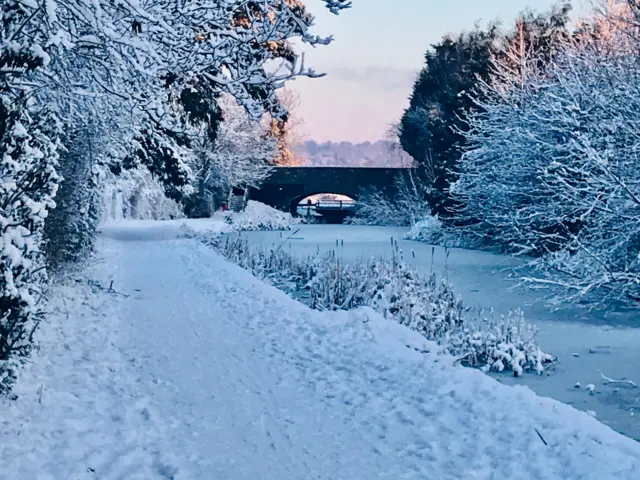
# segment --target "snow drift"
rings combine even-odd
[[[244,210],[240,212],[226,212],[224,215],[225,220],[231,227],[231,231],[279,230],[289,230],[294,222],[294,218],[289,213],[285,213],[271,207],[262,203],[250,200]]]

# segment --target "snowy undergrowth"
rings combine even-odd
[[[280,211],[262,203],[249,200],[244,210],[240,212],[225,212],[224,217],[226,223],[230,225],[232,231],[260,231],[283,230],[289,230],[294,222],[294,218],[288,213]]]
[[[405,239],[423,242],[431,244],[439,244],[442,236],[442,222],[435,216],[428,216],[413,224],[412,226],[405,236]]]
[[[419,221],[415,222],[404,236],[404,239],[418,242],[450,248],[463,248],[471,250],[487,250],[502,253],[504,249],[492,245],[489,239],[474,235],[464,231],[459,228],[443,223],[437,216],[423,215]]]
[[[314,308],[320,310],[350,310],[367,305],[385,316],[420,333],[429,340],[436,341],[443,347],[443,351],[456,357],[461,364],[489,371],[513,371],[517,376],[526,371],[543,373],[545,366],[555,361],[554,357],[541,351],[535,340],[535,327],[525,323],[521,312],[516,312],[498,321],[474,320],[464,318],[462,301],[449,284],[433,275],[426,279],[400,258],[387,259],[377,258],[364,259],[354,262],[345,262],[334,252],[324,255],[317,254],[307,258],[299,258],[283,250],[280,246],[267,250],[255,249],[243,238],[221,240],[219,236],[209,236],[205,234],[198,237],[205,243],[215,248],[228,259]]]

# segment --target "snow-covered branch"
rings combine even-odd
[[[507,63],[496,59],[492,81],[481,85],[484,95],[478,112],[468,119],[470,130],[466,134],[470,147],[464,155],[461,178],[452,189],[466,209],[462,213],[471,226],[466,229],[485,238],[487,243],[498,243],[508,250],[538,257],[532,264],[541,275],[527,275],[526,281],[533,286],[562,288],[564,299],[578,300],[594,292],[601,292],[600,301],[640,299],[640,225],[637,220],[640,209],[640,179],[637,168],[640,143],[638,132],[640,104],[640,73],[637,50],[631,48],[629,37],[609,30],[606,36],[584,35],[567,42],[544,70],[536,70],[537,58],[526,54]],[[533,68],[522,68],[516,73],[510,66],[516,63]]]
[[[298,38],[312,45],[330,44],[331,38],[312,34],[313,18],[300,0],[188,0],[180,2],[162,0],[113,2],[109,0],[4,0],[0,25],[0,277],[4,280],[0,290],[0,394],[9,390],[14,374],[15,356],[27,355],[30,345],[30,333],[42,315],[37,286],[45,280],[42,238],[45,219],[55,205],[54,198],[60,190],[60,209],[47,221],[56,240],[72,239],[89,252],[98,216],[94,200],[101,197],[100,187],[107,167],[114,173],[143,166],[164,183],[166,194],[180,201],[193,190],[191,167],[198,155],[211,156],[205,161],[216,165],[217,177],[228,183],[254,184],[267,172],[262,158],[270,147],[259,136],[248,138],[256,130],[243,124],[243,131],[223,124],[220,146],[213,145],[216,129],[216,100],[225,92],[256,121],[266,113],[280,120],[287,116],[275,93],[286,81],[297,76],[318,76],[293,49],[292,40]],[[352,6],[347,0],[322,0],[330,12],[337,13]],[[64,235],[55,225],[65,221],[73,235]],[[73,207],[93,219],[84,223]],[[61,185],[60,169],[64,170],[66,184]],[[200,141],[205,129],[209,144]],[[271,66],[279,62],[282,67],[274,72]]]

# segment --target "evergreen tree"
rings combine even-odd
[[[414,159],[418,168],[424,172],[423,177],[428,179],[429,201],[434,212],[445,215],[449,206],[448,187],[455,178],[460,154],[465,138],[459,133],[464,127],[462,116],[474,107],[474,103],[466,93],[473,91],[479,79],[487,79],[491,67],[489,61],[492,47],[496,41],[498,32],[496,27],[492,27],[487,30],[476,29],[469,33],[460,34],[456,37],[447,36],[439,43],[432,46],[425,55],[426,64],[415,83],[410,100],[410,105],[402,117],[399,130],[401,145]]]
[[[410,105],[403,115],[400,126],[400,139],[402,146],[413,158],[430,184],[427,190],[433,212],[447,216],[454,210],[457,204],[449,192],[450,185],[458,178],[460,159],[466,145],[465,134],[469,129],[465,118],[481,108],[483,91],[477,87],[489,79],[492,71],[492,58],[496,56],[508,62],[508,49],[516,41],[523,50],[536,52],[537,69],[543,69],[557,53],[557,46],[562,44],[568,35],[570,4],[565,4],[543,14],[522,13],[515,28],[505,35],[495,25],[483,30],[477,27],[474,31],[453,37],[448,35],[439,43],[431,47],[425,56],[426,63],[415,84],[410,100]],[[519,66],[514,63],[513,68],[517,70]]]
[[[86,120],[82,127],[69,124],[60,138],[61,144],[58,169],[61,178],[55,199],[56,206],[48,213],[44,226],[44,249],[49,270],[57,270],[70,263],[85,259],[92,252],[94,239],[102,214],[102,201],[101,180],[105,165],[109,160],[104,153],[108,151],[104,141],[109,137],[108,125],[100,124],[97,119],[91,118]]]

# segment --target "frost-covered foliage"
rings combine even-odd
[[[61,138],[61,146],[58,172],[62,177],[55,199],[56,207],[50,211],[46,219],[44,228],[45,242],[45,252],[49,269],[58,269],[69,263],[84,260],[92,250],[94,238],[103,212],[103,201],[101,187],[104,171],[104,166],[109,160],[106,155],[109,149],[108,144],[109,138],[108,127],[89,119],[83,128],[71,127],[71,122],[66,122],[68,126]]]
[[[391,317],[417,331],[429,339],[442,338],[446,333],[456,329],[462,325],[462,302],[447,283],[437,280],[435,274],[426,280],[405,263],[393,260],[374,259],[362,260],[352,263],[343,262],[338,255],[332,254],[320,259],[317,273],[308,281],[307,286],[310,290],[312,308],[339,310],[348,310],[365,305],[370,306],[387,317]]]
[[[43,269],[44,263],[40,249],[43,223],[57,190],[57,144],[55,138],[60,131],[58,119],[53,112],[38,104],[30,93],[31,87],[23,85],[23,77],[39,69],[50,61],[36,39],[28,39],[21,33],[28,15],[20,3],[6,0],[3,4],[3,20],[0,26],[0,145],[0,394],[8,394],[15,377],[15,368],[20,359],[27,355],[31,347],[31,336],[41,318],[39,286],[45,278]]]
[[[354,143],[345,141],[335,142],[328,141],[319,143],[313,140],[306,140],[293,146],[293,153],[300,159],[300,164],[319,167],[352,167],[357,166],[390,168],[388,167],[405,168],[412,166],[412,158],[401,148],[396,148],[397,144],[392,140],[385,139],[372,142]]]
[[[395,190],[392,195],[388,192],[376,191],[362,195],[357,202],[355,215],[347,220],[351,223],[356,224],[394,226],[403,226],[412,225],[421,219],[431,216],[431,208],[428,202],[429,188],[430,183],[425,177],[425,170],[416,168],[398,177],[396,181]]]
[[[6,95],[6,91],[0,82],[0,395],[8,393],[15,378],[16,363],[30,352],[33,332],[42,318],[40,286],[45,279],[43,254],[40,249],[42,238],[42,229],[48,210],[54,205],[53,201],[57,188],[57,145],[46,133],[55,134],[55,121],[46,110],[21,102],[11,95]]]
[[[464,145],[464,137],[457,131],[463,123],[463,114],[472,109],[473,105],[465,92],[472,90],[479,79],[488,77],[490,51],[498,35],[498,28],[493,25],[486,29],[482,29],[477,26],[474,30],[456,35],[447,35],[437,43],[430,45],[424,57],[425,63],[414,84],[410,99],[409,107],[405,111],[400,122],[399,139],[403,147],[420,167],[428,173],[423,180],[430,188],[428,200],[435,214],[447,214],[451,203],[448,192],[449,185],[456,177],[461,149]]]
[[[222,111],[223,120],[219,128],[214,148],[209,154],[208,158],[209,162],[208,182],[214,186],[224,187],[227,191],[233,186],[239,186],[245,188],[251,186],[258,187],[271,172],[271,165],[276,153],[275,139],[269,137],[267,132],[263,125],[255,122],[228,96],[222,96],[219,101],[219,105]]]
[[[190,154],[197,163],[202,163],[202,151],[214,148],[220,116],[219,102],[225,101],[221,94],[226,93],[245,109],[253,121],[259,121],[265,113],[277,120],[286,120],[287,114],[275,92],[294,76],[319,76],[308,68],[294,50],[290,40],[297,38],[310,45],[330,44],[331,38],[324,38],[310,34],[313,18],[302,1],[272,0],[261,2],[238,0],[187,2],[178,6],[173,2],[155,1],[151,10],[154,17],[135,22],[141,37],[147,37],[161,56],[157,92],[144,106],[145,123],[135,136],[138,146],[126,160],[124,167],[148,166],[169,187],[167,193],[171,198],[180,199],[192,193],[187,187],[191,182],[191,171],[183,167],[190,162],[185,156]],[[349,2],[322,0],[334,14],[350,6]],[[197,188],[201,192],[202,181],[199,177]]]
[[[218,204],[224,201],[232,187],[258,187],[271,171],[271,166],[276,155],[276,141],[269,135],[264,125],[252,119],[242,107],[229,95],[223,95],[216,100],[221,111],[221,121],[217,129],[216,137],[214,142],[203,132],[198,139],[194,163],[196,191],[186,202],[186,210],[190,217],[210,217]]]
[[[410,230],[406,233],[405,238],[411,240],[418,241],[430,244],[440,244],[443,236],[443,230],[442,222],[435,216],[428,215],[417,222],[412,226]]]
[[[259,202],[249,200],[245,209],[239,212],[225,212],[224,216],[226,224],[230,225],[232,231],[260,231],[289,230],[294,222],[293,217],[288,213],[282,212]]]
[[[471,129],[467,135],[470,148],[463,157],[463,174],[453,190],[466,205],[465,216],[479,220],[465,229],[491,243],[496,242],[509,250],[537,257],[532,263],[540,272],[526,278],[532,285],[562,287],[561,299],[578,300],[595,291],[604,294],[598,297],[608,304],[613,299],[638,301],[640,297],[640,231],[637,220],[640,209],[640,178],[637,167],[640,145],[637,134],[640,108],[640,54],[628,35],[610,26],[605,32],[592,28],[578,35],[541,70],[535,52],[513,50],[514,63],[521,65],[521,74],[515,76],[509,64],[496,62],[492,81],[482,85],[489,99],[482,103],[483,112],[469,118]]]
[[[541,374],[546,366],[555,361],[553,357],[542,352],[535,342],[535,328],[525,323],[521,312],[516,312],[499,321],[464,318],[462,301],[449,284],[433,275],[427,278],[422,276],[409,265],[398,258],[386,259],[379,258],[363,259],[353,262],[345,262],[335,252],[303,258],[299,258],[285,251],[280,245],[268,250],[256,250],[242,237],[222,239],[205,235],[200,240],[215,248],[228,259],[314,308],[321,310],[347,310],[365,306],[369,306],[389,319],[409,327],[441,345],[444,352],[452,355],[463,365],[501,372],[507,370],[517,375],[526,371]]]
[[[400,138],[402,146],[415,160],[417,164],[430,174],[425,178],[431,188],[429,198],[433,211],[445,221],[458,204],[450,194],[450,186],[457,178],[461,154],[468,146],[465,132],[469,129],[464,117],[478,110],[478,101],[484,101],[484,91],[477,88],[478,84],[487,81],[491,74],[492,66],[491,58],[501,54],[495,50],[502,44],[522,35],[527,48],[532,47],[540,53],[543,62],[551,57],[557,41],[565,37],[570,19],[571,3],[558,1],[550,11],[538,14],[530,10],[523,12],[518,20],[518,28],[505,32],[497,24],[490,24],[485,28],[478,28],[455,35],[447,34],[437,43],[431,45],[424,56],[425,63],[415,82],[408,107],[403,116],[400,125]],[[518,69],[517,65],[512,65],[515,73]]]
[[[535,342],[536,331],[535,327],[525,322],[522,311],[515,311],[497,321],[492,319],[484,319],[474,327],[466,326],[448,334],[446,339],[447,351],[458,358],[462,364],[474,367],[479,367],[486,371],[490,370],[500,372],[507,370],[519,375],[526,371],[534,372],[541,374],[544,370],[546,365],[555,362],[555,358],[541,350]]]
[[[125,219],[142,219],[165,220],[185,217],[181,205],[166,196],[164,186],[146,169],[134,169],[125,171],[118,176],[107,173],[103,191],[103,220],[107,222]]]
[[[190,163],[194,156],[194,141],[205,124],[212,124],[211,110],[199,111],[198,107],[212,105],[222,92],[230,94],[256,121],[266,112],[279,119],[286,116],[274,93],[285,81],[296,76],[319,76],[302,62],[290,43],[295,37],[310,45],[328,44],[332,39],[311,35],[312,18],[301,1],[277,0],[250,2],[243,0],[199,0],[180,2],[157,0],[142,3],[99,0],[4,0],[0,25],[0,262],[0,393],[8,391],[14,374],[10,363],[28,352],[31,332],[41,316],[37,286],[45,279],[41,247],[44,223],[61,179],[56,167],[61,152],[61,168],[68,178],[62,187],[57,221],[67,222],[60,226],[52,217],[49,234],[53,263],[65,258],[79,258],[90,249],[97,216],[97,200],[101,195],[101,174],[94,167],[107,159],[114,172],[143,165],[162,182],[168,195],[178,200],[193,190]],[[322,0],[334,14],[351,5],[345,0]],[[185,101],[185,92],[202,91],[200,102]],[[87,139],[99,139],[95,151],[87,151]],[[274,72],[272,65],[277,59],[282,67]],[[56,242],[63,246],[62,250],[55,249]]]

